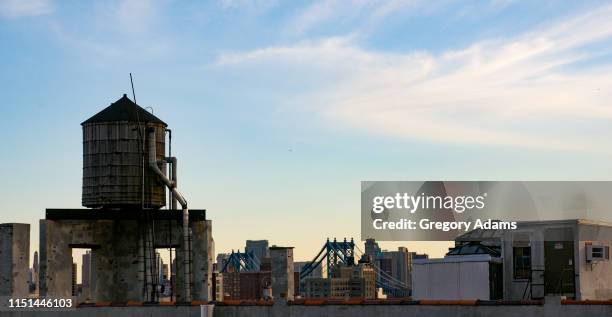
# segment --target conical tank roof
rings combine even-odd
[[[119,121],[138,122],[159,123],[167,126],[167,124],[129,99],[125,93],[122,97],[112,104],[95,115],[80,124],[82,125],[90,123],[103,122],[114,122]]]

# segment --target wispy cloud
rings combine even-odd
[[[513,4],[515,0],[466,1],[448,0],[433,1],[413,0],[390,0],[386,1],[370,0],[321,0],[313,3],[300,12],[297,16],[291,18],[287,26],[288,31],[298,34],[303,34],[318,28],[329,30],[340,25],[353,25],[364,33],[370,32],[384,22],[395,17],[404,20],[414,16],[426,16],[441,11],[447,11],[449,18],[454,19],[491,15],[499,12]],[[455,6],[459,7],[454,11]]]
[[[35,16],[47,14],[51,13],[53,10],[51,0],[0,0],[0,16],[11,18],[16,18],[30,16]]]
[[[409,52],[402,54],[391,54],[363,49],[349,39],[329,39],[311,42],[304,41],[294,45],[263,48],[249,52],[225,54],[218,59],[218,65],[249,65],[274,61],[280,70],[286,65],[301,65],[308,68],[316,68],[323,78],[330,72],[345,74],[341,79],[304,98],[320,106],[314,109],[325,118],[376,134],[429,141],[518,146],[551,149],[575,149],[600,151],[612,134],[612,106],[610,102],[612,95],[607,88],[612,86],[612,66],[601,62],[589,65],[595,58],[612,52],[612,46],[609,42],[612,37],[612,6],[603,7],[540,27],[518,37],[477,41],[463,49],[451,50],[437,54],[426,52]],[[597,45],[596,54],[591,48]]]
[[[300,63],[326,65],[326,64],[338,66],[338,62],[343,60],[347,62],[352,66],[372,60],[374,56],[369,53],[352,46],[351,47],[352,37],[334,37],[316,41],[306,40],[300,42],[292,46],[283,46],[269,47],[258,49],[248,52],[228,52],[221,55],[216,63],[218,66],[251,63],[258,63],[273,60],[289,63]]]
[[[364,0],[332,0],[330,1],[318,1],[303,10],[297,17],[293,17],[289,27],[293,31],[297,33],[302,33],[321,25],[330,22],[340,23],[360,19],[364,25],[373,23],[382,19],[392,13],[397,12],[407,7],[414,6],[422,2],[418,0],[398,0],[386,1]]]

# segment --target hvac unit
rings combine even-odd
[[[587,244],[586,247],[586,258],[587,262],[593,262],[609,260],[610,256],[610,248],[609,246],[599,245]]]

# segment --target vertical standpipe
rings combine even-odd
[[[171,156],[165,158],[166,163],[170,164],[171,168],[171,183],[174,189],[175,188],[177,187],[177,158],[175,157],[171,157]],[[175,199],[173,194],[172,194],[171,195],[170,200],[170,205],[172,210],[176,210],[176,202],[177,200]],[[171,188],[171,193],[173,192]]]
[[[175,199],[181,204],[183,213],[183,221],[182,225],[183,237],[184,265],[184,287],[185,301],[187,302],[191,301],[190,287],[191,283],[190,265],[189,261],[190,257],[189,250],[189,214],[187,202],[180,192],[177,189],[174,183],[160,170],[156,157],[156,137],[155,127],[149,127],[147,136],[148,142],[148,156],[149,166],[158,176],[167,187],[172,191],[173,197]],[[173,171],[177,170],[176,169],[174,164]]]

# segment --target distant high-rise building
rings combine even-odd
[[[222,277],[214,283],[215,288],[219,287],[223,289],[224,296],[220,298],[230,299],[257,300],[264,298],[264,289],[270,286],[272,277],[270,271],[246,272],[237,272],[220,273],[216,273],[216,278]],[[216,293],[215,297],[220,297],[220,295]],[[214,290],[217,292],[220,290],[216,289]]]
[[[162,264],[162,280],[164,280],[164,281],[169,279],[169,268],[168,264],[164,264],[166,263]]]
[[[162,260],[161,269],[161,274],[159,282],[159,284],[161,287],[160,292],[160,296],[167,297],[171,295],[172,286],[170,273],[170,269],[169,264],[165,263],[164,264]]]
[[[72,284],[71,282],[72,288],[72,296],[77,296],[77,265],[74,261],[72,264]]]
[[[378,244],[375,240],[376,239],[368,238],[370,239],[366,239],[365,246],[365,251],[364,253],[372,259],[374,259],[380,255],[381,251],[381,250]]]
[[[377,280],[387,279],[391,278],[400,282],[406,286],[409,290],[411,286],[412,254],[404,247],[398,247],[398,251],[383,251],[375,258],[374,262],[386,276],[378,275]],[[400,297],[407,296],[406,292],[400,292],[393,294],[387,294],[387,295]]]
[[[163,267],[164,265],[163,259],[158,251],[157,253],[156,251],[156,266],[157,278],[158,284],[163,285],[164,277]]]
[[[271,271],[271,261],[270,257],[266,257],[261,260],[260,267],[260,271]]]
[[[34,272],[38,273],[39,271],[39,262],[38,253],[39,252],[35,251],[33,257],[33,268]]]
[[[227,262],[230,256],[230,254],[228,253],[219,253],[216,258],[216,261],[214,269],[215,272],[220,272],[223,268]]]
[[[221,302],[225,299],[224,298],[223,273],[213,272],[212,275],[212,294],[213,298],[211,299],[214,301]]]
[[[176,271],[177,273],[176,268],[177,263],[176,258],[175,258],[171,260],[171,264],[169,270],[170,278],[169,276],[169,281],[168,285],[169,285],[167,293],[171,295],[173,298],[176,294]]]
[[[309,277],[313,277],[317,278],[318,277],[322,277],[322,265],[317,265],[308,276]],[[301,273],[304,268],[309,262],[294,262],[294,270],[295,272],[299,272]]]
[[[394,268],[395,278],[402,282],[410,288],[412,284],[411,278],[412,266],[412,256],[408,249],[404,247],[398,247],[398,251],[392,252],[392,256]]]
[[[388,294],[386,295],[402,297],[410,295],[409,294],[412,282],[412,278],[411,274],[412,268],[412,260],[415,253],[409,252],[407,248],[403,247],[399,247],[397,251],[393,251],[381,250],[377,242],[373,239],[366,239],[364,256],[363,260],[369,261],[380,269],[380,273],[375,277],[379,281],[393,279],[406,286],[406,290],[395,290],[393,294]]]
[[[341,298],[346,297],[348,288],[348,279],[330,278],[306,278],[305,281],[305,287],[304,296],[307,298]]]
[[[348,266],[339,266],[335,267],[328,278],[306,278],[304,295],[308,298],[348,298],[353,297],[373,299],[376,298],[376,281],[375,272],[370,263],[359,263],[358,265]]]
[[[240,272],[228,272],[226,273],[221,273],[223,282],[222,286],[223,290],[223,299],[240,299]]]
[[[268,258],[270,256],[269,249],[269,244],[268,240],[247,240],[246,243],[245,251],[246,253],[253,252],[253,253],[257,258],[260,263],[264,258]]]
[[[82,255],[82,267],[81,271],[82,275],[82,285],[83,289],[87,289],[90,288],[91,272],[91,251],[87,250],[85,254]]]
[[[271,272],[267,271],[261,272],[240,272],[240,299],[263,299],[263,290],[265,286],[269,286],[271,282]]]
[[[295,294],[303,294],[305,289],[305,283],[306,279],[300,279],[301,272],[309,262],[294,262],[295,282]],[[308,274],[306,278],[322,278],[322,265],[318,265],[312,270],[310,274]]]

